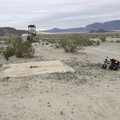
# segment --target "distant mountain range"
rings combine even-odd
[[[27,33],[27,31],[23,30],[16,30],[15,28],[9,27],[0,27],[0,36],[6,36],[17,35],[21,35],[25,33]]]
[[[98,22],[91,24],[90,24],[85,27],[74,28],[64,29],[54,28],[50,30],[45,30],[44,32],[56,33],[63,32],[82,32],[95,31],[104,30],[108,31],[115,30],[120,30],[120,20],[113,20],[115,21],[111,21],[103,23],[96,23]]]
[[[103,32],[116,30],[120,30],[120,20],[113,20],[115,21],[111,21],[103,23],[96,23],[98,22],[91,24],[90,24],[85,27],[74,28],[64,29],[54,28],[50,30],[46,30],[42,32],[46,32],[55,33],[70,32]],[[16,30],[15,28],[9,27],[0,27],[0,36],[6,36],[17,35],[21,35],[27,33],[27,31],[23,30]]]

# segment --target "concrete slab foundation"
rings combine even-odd
[[[13,64],[3,65],[4,70],[2,74],[3,74],[4,77],[18,77],[34,75],[41,74],[51,73],[55,73],[59,72],[57,73],[72,72],[76,72],[73,69],[62,62],[60,61],[43,61],[39,62],[35,62],[27,63],[23,63]]]

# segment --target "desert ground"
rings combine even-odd
[[[67,65],[74,69],[75,71],[74,73],[70,72],[62,73],[50,73],[34,75],[27,76],[9,77],[4,77],[1,75],[0,80],[0,120],[120,120],[120,70],[116,71],[109,70],[109,67],[105,70],[101,68],[102,63],[106,57],[106,55],[110,58],[114,58],[120,60],[120,43],[112,42],[101,43],[99,46],[94,46],[86,47],[84,51],[80,51],[74,54],[72,53],[65,53],[63,49],[61,48],[58,49],[51,45],[52,44],[42,46],[36,43],[34,46],[36,50],[34,58],[30,59],[27,59],[12,57],[7,61],[0,55],[0,65],[1,63],[0,72],[1,73],[5,70],[1,65],[13,63],[37,62],[44,61],[59,60],[63,62]]]

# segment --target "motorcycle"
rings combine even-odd
[[[120,67],[120,61],[119,61],[115,59],[109,59],[107,55],[105,61],[104,59],[104,64],[102,66],[103,69],[106,69],[109,64],[110,71],[111,70],[118,70]]]

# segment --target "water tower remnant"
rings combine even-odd
[[[36,40],[36,26],[34,25],[29,25],[28,28],[28,35],[27,40],[32,41],[30,42],[35,42]]]

